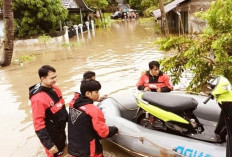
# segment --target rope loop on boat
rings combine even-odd
[[[112,97],[107,97],[113,100],[119,104],[119,105],[128,110],[133,111],[138,109],[139,107],[134,108],[130,108],[126,107],[119,102],[114,98]]]

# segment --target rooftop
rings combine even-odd
[[[175,8],[180,4],[183,2],[188,1],[186,0],[176,0],[164,6],[165,13],[167,13]],[[160,9],[156,9],[158,10],[155,10],[152,12],[153,14],[156,18],[156,19],[160,17],[161,17],[161,13]]]

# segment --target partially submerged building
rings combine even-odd
[[[205,27],[206,26],[206,22],[199,18],[194,15],[196,12],[205,11],[209,9],[210,5],[213,0],[203,0],[205,1],[199,0],[175,0],[164,7],[168,23],[169,29],[169,31],[173,33],[177,33],[181,34],[186,33],[192,34],[193,33],[201,33]],[[159,22],[161,25],[161,14],[160,9],[158,9],[152,12],[155,17]]]
[[[83,23],[83,18],[82,20],[83,14],[84,13],[94,12],[93,10],[88,7],[84,1],[85,0],[62,0],[62,3],[65,8],[68,9],[69,13],[73,13],[80,14],[81,18],[81,23]]]

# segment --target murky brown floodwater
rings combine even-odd
[[[1,110],[0,112],[1,126],[0,142],[1,156],[6,157],[40,157],[44,156],[43,149],[39,141],[34,132],[32,122],[30,106],[28,102],[28,87],[40,81],[37,72],[38,68],[45,64],[50,64],[56,68],[58,77],[58,85],[61,89],[67,104],[71,100],[73,92],[78,90],[83,73],[88,70],[92,70],[96,72],[97,78],[102,84],[101,94],[105,94],[112,95],[116,93],[131,92],[136,90],[135,85],[142,71],[147,69],[149,61],[158,59],[164,56],[150,45],[156,39],[152,28],[142,26],[136,21],[120,21],[111,25],[110,29],[95,29],[95,36],[92,31],[90,37],[85,33],[80,45],[67,47],[61,46],[53,46],[41,45],[40,47],[30,46],[15,46],[14,60],[24,54],[33,54],[37,59],[30,63],[26,63],[22,66],[18,65],[12,65],[8,67],[0,68],[0,98]],[[115,146],[105,143],[106,151],[106,156],[119,157],[128,156],[130,155]],[[77,43],[76,36],[69,41],[72,43]]]

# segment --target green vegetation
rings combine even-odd
[[[106,9],[108,5],[109,4],[107,0],[85,0],[85,2],[87,5],[89,7],[99,11],[102,10]]]
[[[66,20],[67,21],[69,21],[64,24],[69,27],[69,28],[75,24],[80,24],[81,22],[81,18],[79,14],[69,14]]]
[[[36,60],[36,56],[27,54],[23,54],[20,58],[15,59],[14,62],[15,64],[28,63],[32,61]]]
[[[154,10],[159,8],[159,0],[123,0],[124,4],[129,4],[130,8],[138,10],[140,15],[143,15],[147,17],[151,16],[152,12],[153,10],[154,12]],[[165,4],[169,3],[175,0],[163,0],[164,1],[164,5]]]
[[[211,7],[208,11],[204,13],[200,13],[200,15],[203,19],[207,21],[208,25],[202,34],[194,38],[188,37],[169,37],[155,42],[155,44],[159,44],[161,50],[168,51],[173,50],[177,52],[174,56],[162,60],[162,64],[164,68],[163,71],[170,71],[171,75],[174,80],[174,84],[177,84],[180,80],[181,75],[184,71],[189,70],[193,73],[193,77],[187,89],[198,92],[201,91],[206,84],[208,80],[218,75],[223,75],[232,81],[232,20],[232,0],[219,0],[212,3]]]
[[[45,43],[51,40],[51,37],[50,36],[42,35],[43,36],[39,36],[38,39],[41,43]]]
[[[26,0],[15,0],[13,8],[14,8],[15,24],[16,22],[15,29],[15,33],[17,37],[37,36],[43,34],[48,34],[55,31],[55,29],[59,28],[60,21],[64,21],[67,17],[68,13],[67,9],[63,8],[63,7],[60,0],[32,0],[34,1]]]
[[[104,13],[103,16],[102,20],[98,18],[98,19],[95,20],[95,27],[97,27],[97,28],[110,26],[111,22],[111,21],[110,17],[111,13]]]
[[[106,0],[85,0],[86,4],[91,8],[99,12],[100,14],[100,19],[96,19],[95,22],[95,26],[98,27],[107,27],[105,26],[110,25],[110,16],[109,14],[102,14],[102,12],[105,13],[104,12],[107,8],[110,3]]]

